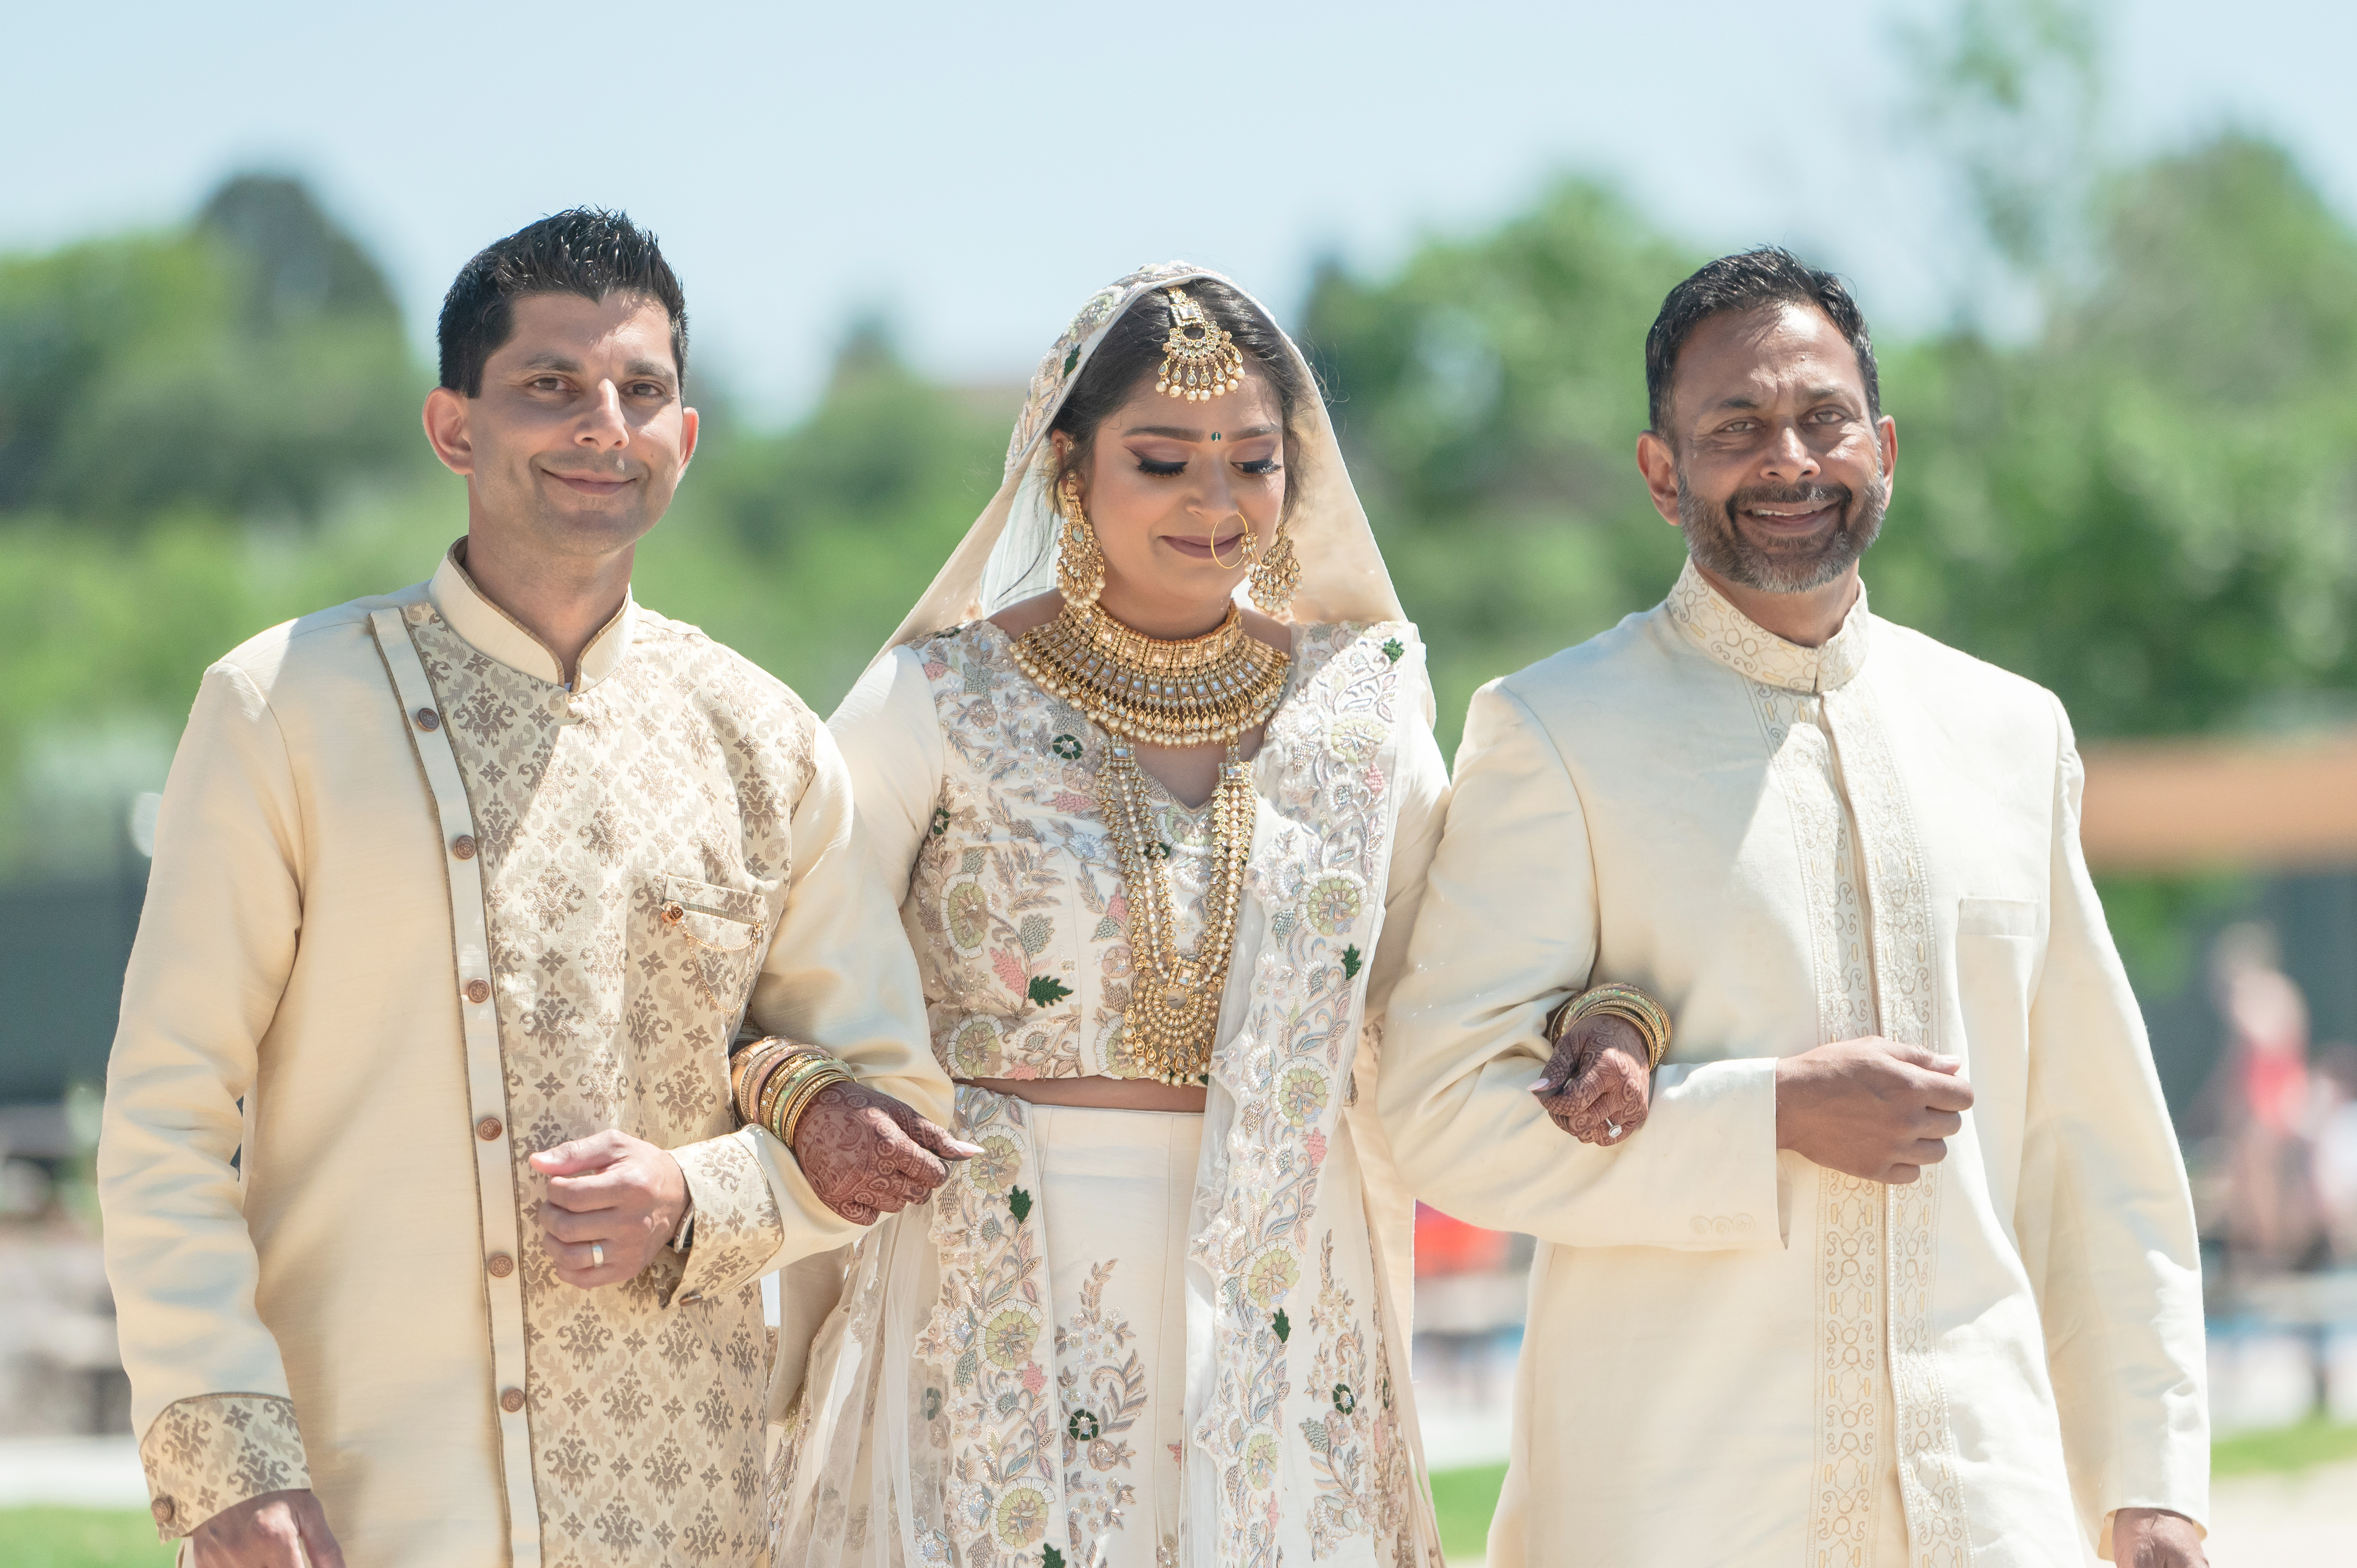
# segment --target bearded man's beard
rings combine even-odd
[[[1834,581],[1852,567],[1877,538],[1889,500],[1889,484],[1878,474],[1857,493],[1844,486],[1746,487],[1716,505],[1698,495],[1681,465],[1679,471],[1680,526],[1695,564],[1732,583],[1766,593],[1791,594],[1809,591]],[[1763,543],[1745,534],[1738,520],[1745,508],[1763,504],[1782,507],[1838,505],[1837,520],[1832,528],[1810,538]]]

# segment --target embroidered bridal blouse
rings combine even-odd
[[[453,553],[430,584],[322,612],[260,635],[207,671],[164,797],[147,903],[128,975],[98,1161],[108,1262],[156,1517],[168,1539],[260,1491],[311,1487],[356,1564],[565,1567],[752,1561],[763,1548],[768,1340],[756,1276],[856,1233],[816,1199],[790,1155],[764,1131],[735,1127],[726,1061],[739,1024],[824,1045],[931,1118],[947,1116],[947,1085],[924,1049],[915,978],[891,903],[876,883],[831,736],[783,686],[695,629],[628,605],[587,649],[569,689],[549,652],[474,589]],[[609,1127],[673,1150],[693,1197],[691,1242],[626,1283],[584,1292],[554,1277],[539,1224],[544,1185],[527,1155]]]
[[[928,1274],[889,1221],[863,1244],[789,1426],[790,1534],[814,1562],[1034,1562],[1099,1563],[1147,1465],[1180,1465],[1191,1541],[1148,1543],[1155,1562],[1274,1565],[1277,1560],[1437,1564],[1407,1379],[1413,1210],[1372,1113],[1383,1005],[1404,956],[1447,785],[1425,716],[1420,648],[1405,623],[1297,627],[1287,691],[1250,767],[1260,803],[1185,1232],[1185,1372],[1152,1393],[1119,1348],[1154,1326],[1111,1319],[1101,1281],[1160,1232],[1161,1217],[1041,1203],[1034,1107],[972,1087],[958,1090],[959,1132],[986,1149],[899,1228],[929,1223],[939,1278],[894,1332],[888,1297]],[[1000,628],[982,620],[891,651],[832,720],[921,969],[936,1057],[956,1078],[1123,1076],[1120,1028],[1131,985],[1126,890],[1096,791],[1109,738],[1079,712],[1024,677]],[[1189,810],[1148,778],[1156,829],[1168,847],[1185,949],[1200,940],[1211,843],[1208,806]],[[1044,1314],[1047,1239],[1103,1250],[1085,1310],[1070,1325]],[[1184,1398],[1182,1453],[1136,1453],[1157,1422],[1148,1399]],[[858,1556],[874,1536],[906,1530],[909,1547]]]
[[[1406,975],[1395,990],[1381,1101],[1402,1165],[1422,1196],[1468,1220],[1538,1237],[1507,1487],[1488,1544],[1491,1564],[2054,1566],[2082,1563],[2124,1506],[2204,1515],[2208,1449],[2200,1274],[2187,1183],[2137,1012],[2078,846],[2081,765],[2061,705],[2038,687],[1856,608],[1823,648],[1798,648],[1751,624],[1689,566],[1663,606],[1478,693]],[[1943,1161],[1900,1187],[1855,1180],[1775,1147],[1775,1059],[1872,1033],[1960,1057],[1977,1099]],[[1546,1057],[1540,1021],[1567,993],[1604,979],[1638,983],[1670,1009],[1676,1032],[1647,1124],[1622,1145],[1596,1149],[1560,1134],[1527,1092]]]

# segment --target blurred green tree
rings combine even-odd
[[[271,514],[316,521],[339,489],[367,478],[419,471],[414,413],[425,383],[403,334],[399,313],[381,273],[296,180],[248,174],[224,183],[185,230],[88,242],[41,256],[0,258],[0,509],[44,508],[119,534],[167,511],[195,506],[237,515]]]

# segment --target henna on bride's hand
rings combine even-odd
[[[830,1209],[855,1224],[872,1224],[882,1216],[926,1200],[948,1176],[944,1160],[962,1160],[980,1152],[975,1146],[959,1142],[891,1096],[861,1085],[838,1082],[823,1090],[802,1115],[791,1149],[813,1191]]]
[[[1577,1022],[1557,1043],[1534,1092],[1556,1126],[1583,1142],[1604,1146],[1616,1146],[1643,1124],[1650,1112],[1651,1071],[1642,1035],[1628,1020],[1609,1015],[1593,1015]]]

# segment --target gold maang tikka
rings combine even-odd
[[[1244,359],[1229,333],[1211,321],[1200,305],[1178,287],[1166,290],[1172,309],[1172,321],[1156,385],[1156,392],[1188,401],[1205,401],[1241,388]]]

